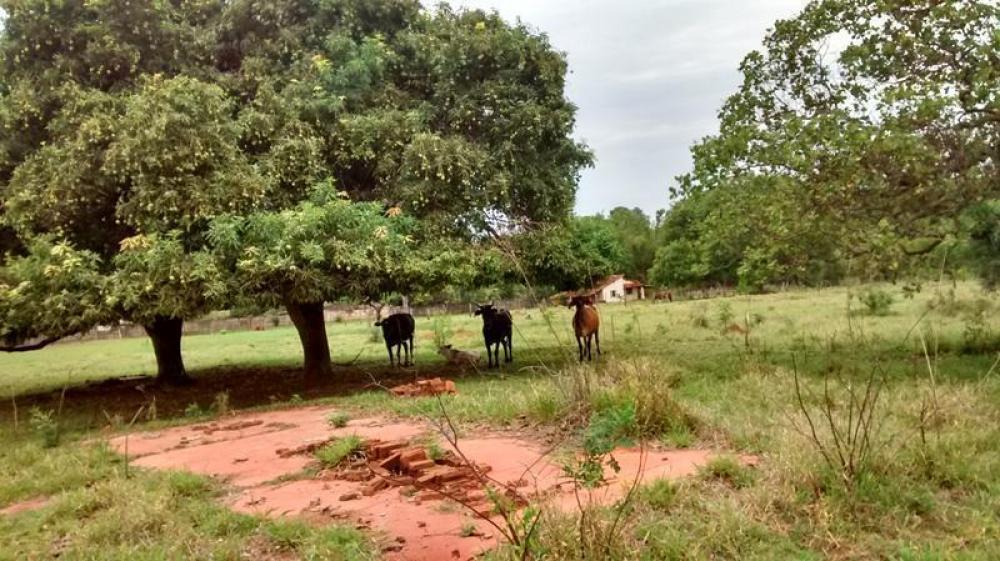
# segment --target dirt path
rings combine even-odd
[[[110,444],[133,459],[134,465],[165,469],[183,469],[224,479],[238,490],[226,501],[237,511],[272,516],[304,516],[314,520],[337,519],[378,533],[387,560],[420,561],[465,560],[499,543],[498,531],[443,494],[485,507],[485,499],[461,467],[449,467],[447,459],[435,463],[416,458],[415,466],[424,466],[409,475],[380,477],[377,462],[362,466],[371,476],[356,479],[361,469],[323,472],[310,476],[303,471],[316,460],[307,451],[333,438],[356,435],[367,441],[382,443],[388,463],[411,452],[419,453],[424,437],[436,435],[432,426],[417,421],[395,422],[375,417],[350,420],[344,428],[332,428],[326,419],[334,410],[328,407],[305,408],[236,416],[214,422],[114,438]],[[530,439],[496,434],[480,434],[460,439],[461,452],[495,480],[534,500],[543,500],[557,508],[570,508],[577,502],[556,461],[546,456],[545,446]],[[691,475],[714,453],[706,450],[649,451],[644,458],[638,449],[624,449],[614,452],[622,471],[608,475],[608,483],[594,492],[592,500],[609,501],[619,498],[634,480],[644,459],[643,480]]]

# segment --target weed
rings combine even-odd
[[[718,304],[716,312],[716,318],[720,325],[724,327],[732,323],[735,316],[730,302],[726,301],[723,301]]]
[[[184,410],[184,416],[188,418],[195,418],[203,416],[205,414],[203,410],[200,405],[196,402],[191,402]]]
[[[265,527],[266,535],[271,542],[280,549],[295,550],[304,543],[309,533],[309,529],[304,522],[296,520],[276,520],[271,522]]]
[[[332,468],[337,466],[345,460],[358,453],[362,448],[363,442],[357,435],[351,435],[346,437],[337,439],[317,450],[315,455],[323,468]]]
[[[50,410],[43,410],[37,407],[32,407],[29,416],[29,425],[32,431],[40,440],[44,448],[53,448],[59,445],[61,438],[61,431],[58,423],[54,417],[54,412]]]
[[[470,537],[476,535],[477,531],[477,527],[472,522],[465,522],[461,527],[459,534],[460,537]]]
[[[699,303],[698,305],[692,307],[689,313],[689,319],[692,325],[697,328],[710,328],[710,322],[707,313],[707,305],[703,303]]]
[[[150,401],[146,409],[145,416],[145,420],[150,422],[158,420],[158,413],[155,395]]]
[[[676,501],[677,488],[669,479],[658,479],[642,487],[638,491],[638,496],[639,500],[656,510],[667,512]]]
[[[211,411],[218,416],[226,416],[230,411],[230,398],[228,390],[216,393],[211,406]]]
[[[722,481],[736,488],[742,488],[750,486],[753,482],[753,477],[751,471],[736,457],[729,455],[719,455],[713,457],[703,466],[699,469],[699,473],[702,478],[708,480],[715,480]]]
[[[902,288],[903,298],[906,299],[913,300],[922,290],[922,284],[918,281],[912,281],[903,285]]]
[[[631,407],[635,418],[634,431],[629,435],[634,438],[645,437],[655,437],[676,427],[694,428],[695,420],[673,397],[673,388],[679,380],[674,371],[666,369],[652,360],[644,359],[609,361],[600,373],[586,367],[570,366],[560,371],[552,379],[556,386],[556,392],[536,398],[534,409],[545,408],[547,417],[567,419],[579,426],[586,424],[590,416],[611,409],[621,410],[626,407]]]
[[[194,498],[209,498],[214,492],[214,488],[210,479],[188,472],[180,471],[175,472],[169,472],[166,480],[172,494],[177,497]]]
[[[346,427],[351,417],[347,413],[341,412],[334,412],[327,417],[328,424],[335,428],[342,428]]]
[[[677,448],[689,448],[694,442],[696,437],[691,428],[686,425],[675,425],[661,435],[660,440],[664,445]]]
[[[304,401],[303,397],[297,393],[293,393],[288,400],[288,404],[297,405],[302,404]]]
[[[802,422],[794,422],[795,428],[804,435],[829,468],[835,472],[849,488],[870,469],[873,457],[886,443],[881,434],[886,415],[880,400],[885,383],[884,375],[878,367],[872,367],[868,376],[859,387],[850,377],[833,388],[830,383],[830,375],[824,378],[822,397],[817,397],[804,390],[800,381],[797,366],[793,368],[797,405]]]
[[[630,436],[636,432],[635,406],[631,404],[624,404],[618,407],[605,409],[592,416],[583,436],[583,458],[569,462],[564,467],[564,472],[581,486],[588,488],[596,487],[604,481],[603,471],[605,464],[616,473],[620,471],[620,467],[611,453],[617,447],[630,442]]]
[[[451,326],[451,318],[447,316],[437,316],[432,320],[433,340],[434,348],[439,348],[448,344],[452,339],[454,332]]]
[[[633,405],[635,420],[633,437],[655,437],[667,431],[690,429],[694,426],[694,418],[673,398],[673,388],[680,380],[672,370],[667,370],[650,360],[634,360],[610,362],[605,372],[604,386],[594,398],[598,409],[606,406],[620,407],[626,404]]]
[[[983,299],[978,299],[972,304],[964,315],[963,326],[963,332],[962,351],[968,353],[987,352],[993,350],[997,343],[989,321],[990,301]]]
[[[444,458],[445,454],[445,451],[437,441],[431,441],[425,448],[427,456],[429,459],[436,462]]]
[[[868,288],[858,296],[859,301],[865,306],[867,315],[878,316],[886,316],[890,314],[894,299],[891,293],[881,289],[875,288]]]
[[[952,287],[944,291],[939,289],[935,290],[933,297],[927,303],[927,309],[932,310],[940,314],[948,316],[953,316],[957,315],[965,310],[966,306],[964,302],[958,299],[955,289]]]

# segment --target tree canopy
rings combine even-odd
[[[0,3],[7,16],[0,39],[0,231],[8,267],[23,259],[48,259],[37,238],[85,255],[105,294],[87,317],[119,318],[144,324],[152,337],[180,337],[180,321],[241,299],[314,308],[330,297],[445,282],[460,272],[451,240],[474,241],[508,223],[534,227],[566,220],[572,206],[579,170],[591,162],[589,150],[571,138],[575,108],[564,96],[566,62],[543,35],[489,13],[439,7],[428,12],[411,0],[316,0],[145,2],[11,0]],[[7,342],[72,333],[93,322],[66,317],[61,325],[4,330]],[[184,378],[178,342],[153,347],[173,354],[173,377]],[[154,326],[169,324],[169,335],[157,335]]]
[[[764,41],[763,49],[749,54],[740,66],[744,82],[719,111],[720,132],[693,146],[694,168],[679,179],[673,194],[680,199],[676,214],[690,216],[708,198],[738,212],[708,210],[701,215],[716,224],[696,227],[696,234],[668,235],[658,254],[660,277],[707,281],[718,268],[705,263],[724,262],[728,273],[750,285],[800,279],[801,263],[821,258],[859,268],[872,264],[893,269],[902,256],[931,249],[958,228],[957,217],[968,207],[997,196],[1000,185],[996,163],[1000,144],[1000,33],[1000,10],[995,3],[975,0],[917,1],[815,0],[795,18],[777,22]],[[815,248],[800,237],[806,222],[834,243]],[[749,242],[743,235],[749,230],[768,232]],[[694,265],[686,271],[668,272],[686,263]]]

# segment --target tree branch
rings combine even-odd
[[[30,344],[20,345],[0,346],[0,352],[6,352],[10,353],[17,352],[25,352],[38,350],[62,339],[62,336],[57,336],[44,339],[38,342]]]

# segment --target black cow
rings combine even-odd
[[[489,360],[489,367],[500,367],[499,354],[499,348],[501,344],[504,350],[505,362],[513,362],[512,341],[512,319],[510,313],[503,309],[497,309],[491,304],[478,305],[473,315],[481,315],[483,319],[483,333]]]
[[[407,366],[412,365],[413,339],[415,327],[415,323],[412,315],[408,313],[397,313],[377,322],[373,325],[381,327],[383,336],[389,355],[391,365]],[[400,352],[401,346],[405,353],[405,363]],[[394,363],[393,347],[397,348]]]

